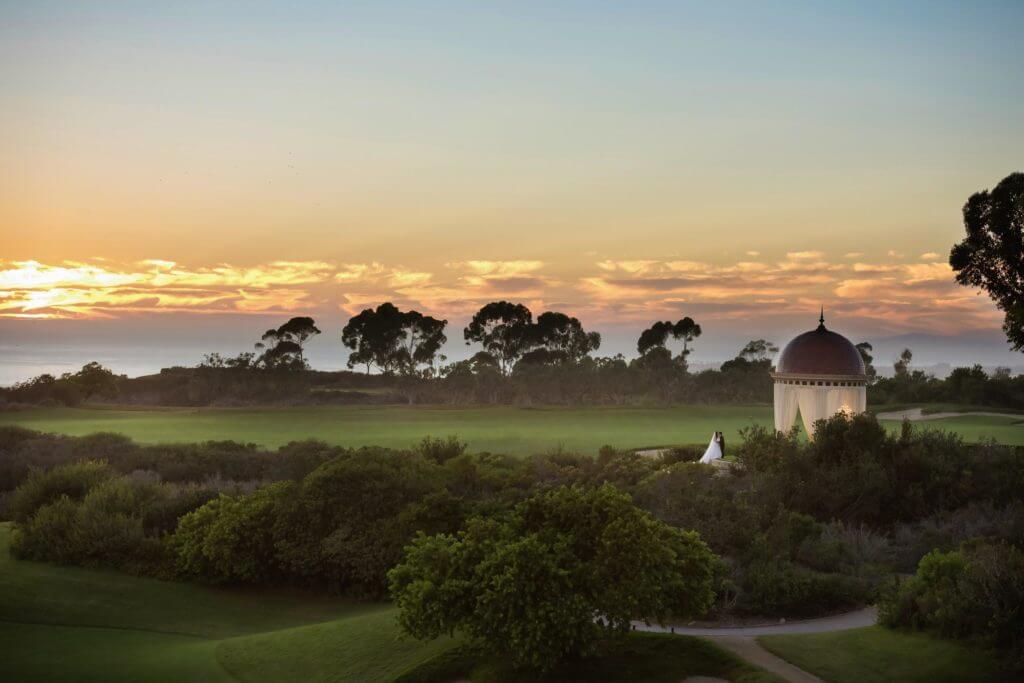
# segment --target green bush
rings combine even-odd
[[[865,603],[871,595],[871,588],[866,582],[844,574],[820,572],[800,567],[785,559],[772,558],[753,562],[744,569],[740,596],[738,606],[745,612],[762,615],[781,616],[811,616],[831,612]]]
[[[879,621],[887,625],[934,631],[943,636],[971,640],[1006,651],[1017,668],[1024,665],[1024,552],[1009,544],[967,543],[958,550],[948,552],[934,551],[922,558],[915,575],[887,593],[880,604]]]
[[[118,480],[107,480],[94,487],[80,503],[63,494],[56,500],[40,507],[26,523],[22,525],[13,545],[14,553],[23,558],[89,566],[111,566],[124,568],[137,558],[144,537],[141,519],[136,515],[137,501],[134,492],[126,482]]]
[[[76,501],[82,498],[93,487],[115,475],[105,462],[88,460],[60,466],[46,471],[36,470],[17,488],[10,504],[10,511],[14,521],[25,522],[40,508],[64,496]]]
[[[22,524],[18,529],[13,539],[11,547],[12,553],[19,558],[70,564],[77,560],[77,540],[74,535],[78,505],[66,495],[62,495],[55,500],[40,507],[28,522]]]
[[[459,440],[457,436],[452,435],[445,438],[435,438],[428,436],[424,437],[417,447],[417,451],[426,459],[439,464],[443,464],[447,461],[460,456],[466,452],[467,444]]]
[[[183,573],[212,582],[230,581],[261,582],[273,580],[280,575],[275,550],[274,524],[281,501],[294,493],[295,485],[289,481],[263,487],[250,495],[235,498],[222,495],[183,517],[170,544],[177,554],[179,568]]]

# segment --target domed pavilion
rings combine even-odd
[[[858,350],[846,337],[825,328],[823,310],[818,327],[796,337],[786,345],[779,357],[773,377],[774,383],[774,416],[776,429],[785,432],[791,428],[799,411],[807,435],[813,439],[813,425],[817,420],[829,418],[839,412],[854,414],[866,411],[866,392],[867,378],[863,361]]]

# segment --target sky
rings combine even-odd
[[[970,193],[989,188],[1024,164],[1024,53],[1019,44],[1024,8],[1021,2],[682,3],[527,2],[27,3],[0,1],[0,383],[38,366],[28,356],[73,362],[100,349],[149,348],[150,365],[185,357],[204,345],[223,352],[248,348],[262,330],[293,315],[312,315],[321,323],[324,366],[344,364],[338,334],[350,314],[387,300],[450,320],[454,355],[466,320],[482,303],[503,298],[574,315],[606,336],[605,352],[632,351],[638,331],[655,320],[692,316],[705,328],[694,358],[728,359],[745,337],[781,341],[812,326],[822,305],[832,327],[860,340],[913,339],[924,349],[971,348],[950,361],[1013,361],[999,332],[1001,317],[986,296],[954,284],[947,262],[950,247],[964,234],[959,211]]]

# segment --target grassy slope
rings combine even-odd
[[[358,672],[358,681],[386,681],[436,655],[451,643],[439,642],[424,644],[400,638],[393,608],[316,596],[264,591],[217,590],[189,584],[151,580],[108,571],[64,567],[14,560],[9,556],[10,524],[0,524],[0,680],[37,681],[63,680],[104,681],[331,680],[327,675],[344,676],[344,672]]]
[[[912,683],[965,683],[969,681],[997,680],[994,664],[982,654],[971,651],[953,642],[934,638],[924,634],[899,632],[879,626],[829,633],[769,636],[757,639],[765,648],[830,683],[862,683],[866,681]]]
[[[293,629],[246,636],[222,641],[217,650],[217,657],[222,666],[239,680],[266,682],[293,680],[314,683],[337,681],[391,681],[405,672],[425,663],[453,646],[454,642],[448,638],[422,643],[400,633],[396,624],[395,608],[386,608],[371,614]]]
[[[424,437],[454,434],[468,442],[472,451],[488,451],[522,455],[547,451],[558,447],[593,454],[605,443],[622,448],[632,448],[706,442],[713,430],[723,430],[729,443],[738,443],[738,430],[755,422],[768,425],[772,419],[770,406],[715,405],[654,408],[610,407],[560,408],[481,407],[467,408],[409,406],[341,406],[265,409],[187,409],[131,410],[109,409],[34,409],[0,414],[0,424],[20,424],[34,429],[80,435],[101,431],[118,431],[144,443],[229,439],[275,447],[296,439],[319,438],[334,444],[356,447],[366,445],[409,447]],[[1002,443],[1024,444],[1024,426],[1012,418],[974,416],[919,423],[922,429],[939,428],[958,431],[970,441],[993,438]],[[889,422],[890,428],[899,429],[899,422]]]
[[[11,525],[0,523],[0,620],[62,625],[84,625],[132,629],[219,638],[297,626],[375,610],[380,607],[323,597],[251,591],[219,590],[191,584],[153,580],[105,570],[93,570],[14,560],[9,553]]]
[[[115,682],[204,681],[302,682],[337,681],[391,681],[408,674],[414,680],[436,680],[419,674],[437,673],[437,663],[458,663],[456,641],[447,638],[423,644],[400,634],[395,619],[395,609],[387,605],[356,603],[319,596],[263,591],[220,590],[181,583],[156,581],[103,570],[90,570],[14,560],[9,555],[11,524],[0,524],[0,681],[36,681],[66,680]],[[706,642],[691,638],[633,638],[626,651],[603,661],[565,669],[560,680],[678,680],[690,674],[714,675],[746,683],[761,683],[775,680]],[[492,663],[484,674],[495,680],[516,679]]]
[[[513,683],[579,681],[672,683],[699,676],[721,678],[740,683],[780,683],[778,677],[750,665],[705,639],[664,634],[631,633],[623,646],[599,659],[570,662],[561,665],[543,677],[517,672],[496,659],[478,656],[463,648],[450,650],[400,679],[400,683],[447,683],[451,681],[470,679],[476,683]]]
[[[0,622],[0,679],[24,683],[69,680],[85,682],[129,681],[143,683],[163,681],[232,681],[231,677],[217,662],[215,654],[217,642],[197,637],[130,630],[43,625]]]

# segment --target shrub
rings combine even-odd
[[[273,528],[277,510],[280,502],[294,493],[295,485],[289,481],[263,487],[250,495],[233,498],[223,495],[184,517],[171,543],[178,555],[178,566],[183,572],[212,582],[231,581],[258,582],[271,580],[280,575],[275,553]]]
[[[41,507],[64,496],[74,500],[82,499],[92,487],[115,475],[104,461],[83,461],[60,466],[47,471],[34,470],[16,491],[10,504],[10,511],[14,521],[25,522]]]
[[[892,626],[931,630],[948,637],[972,640],[1007,652],[1016,667],[1024,665],[1024,551],[1007,544],[976,543],[964,545],[958,550],[948,552],[934,551],[922,558],[915,575],[886,594],[880,605],[879,618],[882,623]]]
[[[135,514],[138,503],[135,493],[127,482],[109,478],[93,487],[80,503],[63,494],[54,501],[40,507],[20,529],[13,547],[18,557],[89,566],[109,566],[124,568],[138,556],[143,538],[142,520]]]
[[[743,611],[761,615],[784,616],[807,616],[820,614],[864,603],[872,593],[870,587],[866,582],[842,574],[820,572],[800,567],[787,560],[777,557],[752,562],[743,570],[742,591],[738,604]]]
[[[75,541],[73,533],[77,515],[77,504],[66,495],[60,495],[56,500],[40,506],[30,520],[20,526],[12,542],[12,553],[17,557],[25,559],[46,560],[64,564],[72,563],[77,558]]]
[[[449,460],[461,456],[466,452],[467,444],[459,440],[457,436],[452,435],[445,438],[435,438],[428,436],[424,437],[417,447],[417,451],[426,459],[439,464],[443,464]]]

